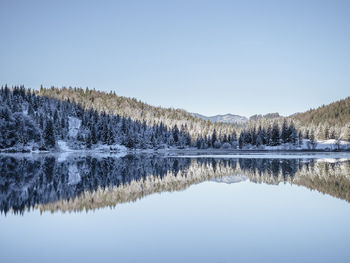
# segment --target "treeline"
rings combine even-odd
[[[259,125],[257,129],[255,125],[249,129],[244,129],[240,134],[238,141],[239,148],[242,148],[247,145],[259,147],[262,146],[277,146],[282,144],[289,143],[295,145],[301,145],[303,139],[308,139],[311,147],[315,147],[316,145],[315,136],[313,131],[307,130],[303,135],[302,131],[298,131],[295,126],[292,120],[289,124],[285,118],[282,125],[281,128],[277,122],[275,122],[272,124],[267,124],[267,127]]]
[[[235,131],[231,132],[233,133],[228,135],[226,134],[217,134],[216,129],[214,129],[213,133],[209,136],[203,136],[197,137],[195,144],[195,146],[199,149],[215,148],[217,149],[222,148],[226,149],[231,148],[237,148],[237,135]]]

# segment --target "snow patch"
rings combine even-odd
[[[229,176],[224,176],[220,178],[217,178],[211,179],[211,181],[219,183],[223,183],[228,184],[239,183],[248,180],[248,177],[243,175],[231,175]]]
[[[69,173],[68,184],[71,185],[75,185],[79,183],[81,179],[81,176],[80,176],[78,168],[76,164],[71,164],[73,165],[69,165],[68,171]]]
[[[73,138],[76,138],[81,125],[81,120],[77,118],[73,117],[69,117],[68,124],[69,124],[69,128],[68,135]]]
[[[280,145],[275,146],[271,146],[263,145],[259,146],[247,145],[243,147],[243,150],[263,150],[280,151],[284,151],[293,150],[291,151],[300,150],[324,150],[328,151],[341,150],[350,150],[350,144],[349,142],[332,139],[328,140],[324,140],[316,141],[312,143],[311,141],[307,139],[303,139],[300,145],[296,144],[289,143],[285,143]]]
[[[67,144],[67,142],[60,140],[57,141],[58,148],[59,146],[60,151],[65,152],[69,152],[73,151]]]

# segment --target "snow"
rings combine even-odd
[[[70,166],[69,164],[68,173],[69,175],[68,180],[68,184],[71,185],[75,185],[79,183],[81,179],[78,168],[76,164],[71,164]]]
[[[68,135],[73,138],[76,138],[81,125],[81,120],[74,117],[69,117],[68,124],[69,122],[69,130]]]
[[[290,150],[294,151],[299,150],[324,150],[330,151],[339,150],[350,150],[350,143],[345,141],[339,141],[334,139],[326,140],[315,141],[314,145],[312,145],[311,141],[307,139],[303,139],[301,145],[289,143],[281,144],[282,145],[272,146],[262,145],[258,147],[250,145],[245,146],[244,145],[243,150],[257,150],[286,151]]]
[[[119,144],[107,145],[99,144],[101,145],[98,145],[94,148],[88,151],[103,152],[111,152],[124,153],[128,152],[128,148],[127,148],[124,146]]]
[[[270,151],[262,152],[248,152],[246,151],[242,152],[238,151],[234,153],[217,154],[213,153],[213,154],[187,155],[175,155],[171,157],[180,158],[209,158],[232,159],[247,159],[245,158],[261,159],[318,159],[326,162],[328,160],[333,163],[334,159],[338,160],[350,160],[350,152],[268,152]]]
[[[98,145],[91,149],[73,149],[69,147],[66,141],[58,140],[57,143],[59,150],[58,157],[58,161],[62,162],[66,161],[71,154],[92,154],[96,155],[100,153],[112,153],[114,157],[122,157],[126,155],[128,151],[128,150],[125,146],[117,144],[111,145]]]
[[[58,140],[57,143],[58,146],[60,151],[63,152],[70,152],[74,150],[70,148],[69,148],[67,144],[67,142],[60,140]]]
[[[333,139],[328,139],[330,140],[317,141],[316,149],[321,149],[328,150],[326,149],[333,150],[338,149],[339,146],[339,149],[350,149],[350,143],[345,141],[340,141]]]
[[[243,175],[229,175],[219,178],[215,178],[211,179],[211,181],[219,183],[223,183],[228,184],[239,183],[248,180],[248,177]]]

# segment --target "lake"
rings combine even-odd
[[[230,155],[168,156],[145,154],[129,155],[118,157],[111,155],[76,155],[24,154],[0,155],[0,244],[1,262],[309,262],[350,262],[350,219],[350,153],[246,153]]]

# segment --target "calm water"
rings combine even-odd
[[[235,156],[171,157],[140,155],[117,158],[110,156],[61,156],[39,155],[35,156],[0,155],[0,246],[1,262],[350,262],[350,158],[349,154],[277,155],[256,154]]]

